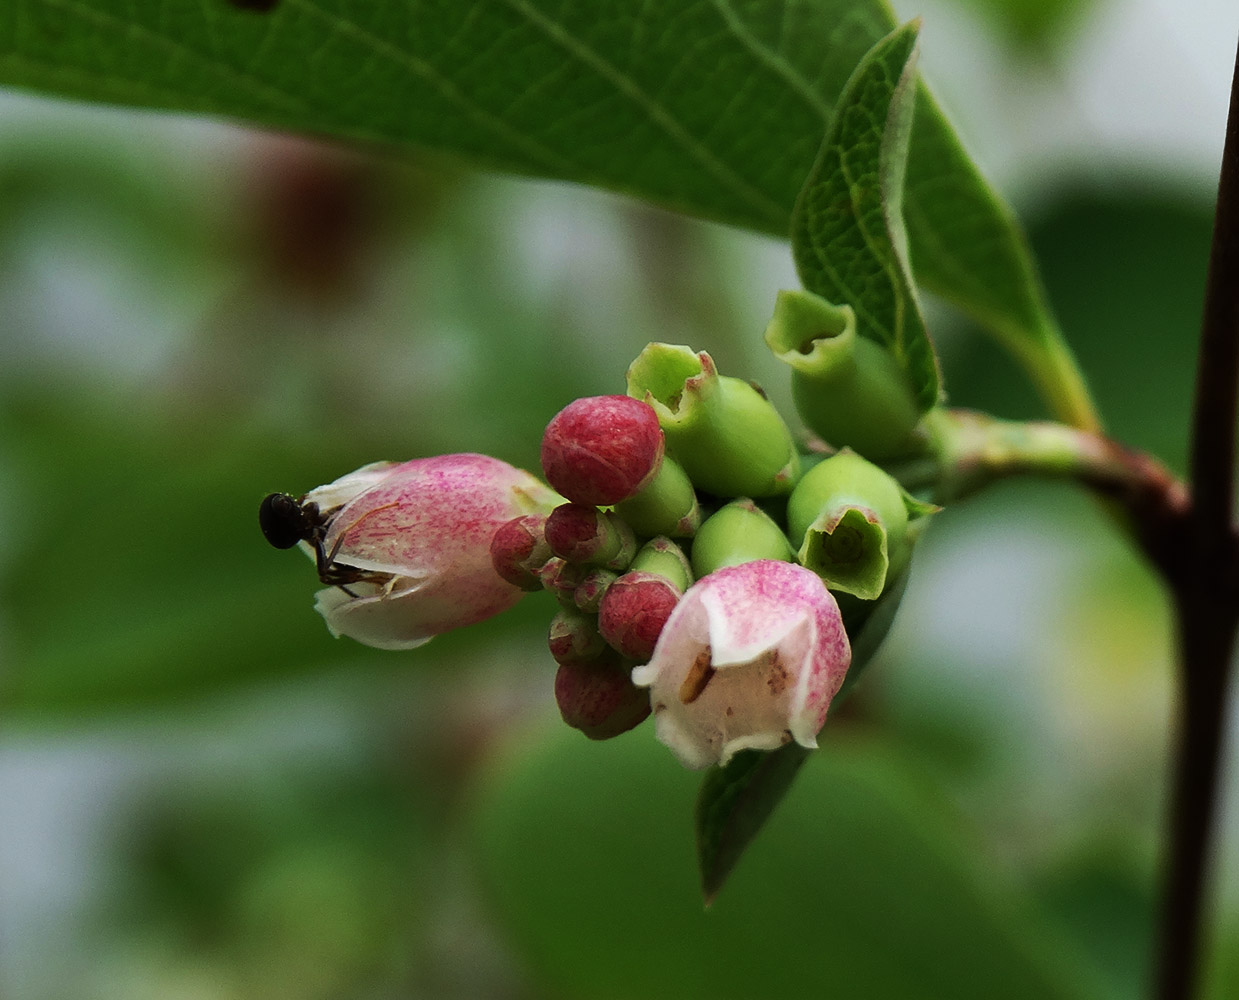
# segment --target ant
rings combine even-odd
[[[325,548],[325,540],[333,511],[323,513],[316,502],[305,502],[285,493],[271,493],[264,498],[259,507],[259,523],[265,539],[277,549],[289,549],[304,540],[314,547],[317,574],[323,584],[339,587],[352,597],[359,596],[348,588],[347,584],[374,580],[375,574],[358,568],[334,563],[345,533],[340,534],[329,553]]]

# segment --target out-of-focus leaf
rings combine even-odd
[[[1206,196],[1196,201],[1135,179],[1129,188],[1099,192],[1086,185],[1067,189],[1032,220],[1030,230],[1050,292],[1106,416],[1109,432],[1130,445],[1149,451],[1181,469],[1184,462],[1200,313],[1212,225],[1212,204]],[[1021,383],[1020,375],[988,343],[970,337],[942,351],[953,402],[1017,419],[1035,418],[1043,412]]]
[[[1036,890],[1047,912],[1056,917],[1071,938],[1085,946],[1111,985],[1108,997],[1139,997],[1144,990],[1149,956],[1155,946],[1156,902],[1152,890],[1156,878],[1148,865],[1136,861],[1140,848],[1115,836],[1102,842],[1083,845],[1076,853],[1059,861],[1054,869],[1041,875]]]
[[[864,53],[895,26],[883,0],[769,0],[765,2],[666,0],[655,4],[616,0],[574,5],[541,0],[484,0],[474,3],[355,4],[340,0],[286,0],[264,7],[227,0],[169,6],[114,0],[16,0],[0,9],[0,82],[74,97],[229,116],[269,125],[363,141],[446,152],[486,166],[614,189],[692,214],[786,236],[793,205],[846,80]],[[1008,209],[987,185],[923,87],[912,132],[905,210],[913,269],[921,283],[956,303],[996,333],[1031,366],[1062,416],[1080,416],[1079,387],[1062,388],[1061,354],[1023,238]]]
[[[146,414],[138,406],[126,412],[114,397],[79,401],[62,385],[35,394],[13,393],[0,405],[0,440],[5,441],[13,550],[0,569],[0,605],[4,610],[5,659],[0,676],[0,706],[9,711],[94,710],[206,693],[241,683],[338,665],[392,670],[436,660],[431,656],[381,654],[329,635],[312,606],[319,585],[311,562],[296,552],[276,552],[265,543],[257,525],[257,505],[268,490],[305,491],[373,458],[364,440],[309,434],[296,441],[252,425],[180,413]],[[486,624],[435,640],[445,650],[488,638]],[[534,607],[499,618],[495,627],[513,626],[546,610]]]
[[[937,363],[920,312],[908,260],[902,205],[908,146],[915,95],[915,65],[919,23],[913,22],[883,39],[863,59],[842,94],[816,162],[797,201],[792,220],[792,249],[803,286],[832,302],[850,305],[856,315],[858,333],[887,348],[904,369],[923,413],[938,402],[940,389]]]
[[[1082,972],[984,864],[907,767],[872,746],[828,739],[802,771],[796,794],[768,825],[758,850],[733,875],[727,891],[707,913],[701,907],[690,840],[671,819],[686,812],[696,775],[681,770],[645,729],[604,744],[590,744],[566,730],[526,744],[500,761],[478,792],[473,827],[484,879],[496,912],[534,978],[534,992],[602,1000],[671,995],[684,1000],[826,995],[883,1000],[975,1000],[1091,997],[1091,975]]]
[[[1023,49],[1034,50],[1039,49],[1046,50],[1065,35],[1072,26],[1080,22],[1096,5],[1095,0],[954,0],[959,6],[974,11],[991,22],[1013,43]]]

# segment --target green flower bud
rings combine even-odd
[[[895,357],[883,345],[858,335],[853,309],[835,304],[806,291],[779,291],[773,316],[765,331],[765,342],[777,358],[793,368],[792,388],[797,410],[807,426],[835,447],[849,447],[874,460],[894,459],[913,450],[911,435],[921,416],[911,384]]]
[[[669,457],[664,456],[659,469],[651,482],[636,495],[615,505],[615,510],[631,527],[638,536],[691,537],[701,523],[701,512],[692,483],[681,465]]]
[[[718,569],[761,559],[794,561],[794,554],[788,539],[773,519],[747,498],[740,498],[724,506],[705,521],[694,538],[692,550],[692,567],[695,575],[700,579]]]
[[[693,483],[704,491],[723,497],[745,496],[764,497],[789,493],[799,476],[799,460],[790,431],[774,407],[755,387],[739,378],[720,376],[707,352],[695,353],[686,346],[650,343],[635,360],[627,372],[627,393],[653,406],[666,437],[666,450],[681,464]]]
[[[845,450],[819,463],[805,475],[788,501],[789,534],[801,563],[822,577],[830,588],[870,601],[881,595],[888,579],[895,577],[907,562],[908,509],[903,490],[890,475],[853,452]]]

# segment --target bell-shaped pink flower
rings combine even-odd
[[[347,636],[379,649],[407,649],[421,645],[437,634],[486,619],[514,605],[525,592],[496,574],[489,549],[496,530],[512,519],[529,513],[546,513],[562,500],[535,477],[500,460],[479,454],[455,454],[395,463],[375,463],[308,493],[301,504],[316,504],[326,522],[322,545],[335,586],[317,592],[316,605],[333,634]]]
[[[794,564],[773,560],[760,560],[717,570],[691,586],[675,608],[660,635],[649,664],[633,669],[633,683],[649,687],[658,737],[690,769],[726,764],[734,754],[743,749],[773,750],[792,740],[813,749],[831,701],[843,682],[852,654],[836,602],[817,574]]]

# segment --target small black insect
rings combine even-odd
[[[375,579],[374,573],[334,562],[344,535],[340,535],[329,553],[324,546],[331,517],[329,512],[324,514],[316,503],[297,499],[285,493],[271,493],[264,498],[259,507],[259,524],[265,538],[273,546],[279,549],[288,549],[305,540],[314,548],[317,572],[320,579],[326,585],[339,587],[352,596],[357,596],[345,585]]]

